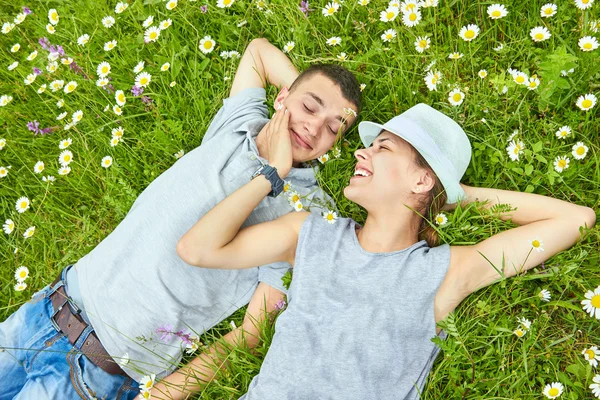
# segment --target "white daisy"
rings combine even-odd
[[[152,26],[147,29],[146,30],[144,34],[144,41],[147,42],[155,42],[159,37],[161,32],[160,28],[153,26]]]
[[[599,46],[598,40],[595,37],[591,36],[586,36],[581,38],[578,42],[578,44],[581,50],[586,52],[596,50]]]
[[[408,13],[403,13],[402,21],[405,26],[410,27],[414,27],[414,26],[418,25],[421,20],[422,16],[419,10],[414,10],[416,11],[406,12]]]
[[[337,59],[341,61],[345,61],[347,60],[347,56],[345,52],[341,52],[338,56],[337,54]]]
[[[167,10],[173,10],[177,5],[178,1],[176,0],[169,0],[168,2],[167,0],[166,6]]]
[[[519,337],[523,337],[527,332],[527,330],[520,328],[518,328],[512,333]]]
[[[207,54],[213,51],[216,44],[216,43],[210,36],[206,36],[200,41],[199,45],[199,49],[205,54]]]
[[[0,138],[0,150],[1,150],[5,147],[7,142],[6,143],[6,139],[2,138]]]
[[[175,80],[174,82],[173,80],[169,85],[170,87],[174,87],[176,84]]]
[[[179,150],[179,151],[172,155],[177,159],[181,158],[184,154],[184,150],[182,149]]]
[[[122,111],[121,107],[117,106],[119,105],[114,105],[112,108],[113,112],[117,115],[122,115]]]
[[[41,173],[44,169],[44,163],[43,161],[39,161],[34,165],[33,171],[37,174]]]
[[[587,111],[594,107],[596,103],[597,99],[595,95],[591,94],[587,94],[582,96],[578,97],[576,104],[581,110],[586,111]]]
[[[513,141],[515,140],[511,141],[506,149],[508,154],[512,161],[518,161],[520,155],[523,151],[524,147],[524,143],[521,141]]]
[[[78,110],[72,114],[72,118],[71,118],[73,123],[75,124],[81,121],[81,120],[83,116],[83,112],[80,110]]]
[[[125,105],[126,101],[126,99],[125,94],[123,90],[117,90],[115,93],[115,100],[119,106],[121,106]]]
[[[520,85],[525,85],[527,84],[529,80],[528,76],[524,73],[519,71],[517,71],[513,74],[513,78],[514,82]]]
[[[358,5],[365,6],[369,4],[370,2],[370,0],[358,0]]]
[[[569,165],[570,160],[568,157],[564,156],[557,156],[555,160],[554,161],[554,169],[559,173],[561,173],[570,166]]]
[[[595,291],[589,290],[584,294],[586,299],[581,301],[581,303],[584,307],[583,306],[583,310],[589,313],[591,317],[595,317],[595,318],[600,320],[600,285],[593,290]]]
[[[126,10],[128,7],[128,3],[124,2],[120,2],[116,4],[115,9],[115,13],[119,14]]]
[[[149,73],[145,72],[141,72],[136,76],[135,81],[135,86],[140,87],[147,87],[151,80],[151,76]]]
[[[229,51],[228,56],[233,59],[240,58],[240,56],[241,56],[239,52],[235,50],[231,50],[233,51]]]
[[[31,61],[37,57],[38,53],[37,51],[34,51],[30,53],[27,58],[28,61]]]
[[[330,224],[335,224],[336,221],[338,217],[336,212],[332,210],[328,210],[328,211],[322,213],[323,218]]]
[[[113,128],[111,131],[111,135],[120,139],[123,137],[124,133],[124,128],[122,127],[116,127],[118,128]]]
[[[463,40],[467,41],[471,41],[476,38],[479,34],[480,30],[478,26],[474,24],[470,24],[462,27],[459,33],[459,35]]]
[[[447,224],[448,220],[447,216],[443,213],[440,213],[435,216],[435,223],[439,226],[443,226]]]
[[[165,71],[166,71],[170,68],[170,64],[171,63],[167,62],[163,64],[160,69],[164,72]]]
[[[588,387],[593,390],[592,391],[592,392],[595,397],[600,398],[600,374],[596,374],[593,378],[593,383]]]
[[[24,291],[27,287],[27,284],[24,282],[19,282],[14,285],[14,290],[20,292],[20,291]]]
[[[437,71],[429,71],[426,75],[424,79],[425,82],[427,86],[430,91],[437,91],[437,85],[440,83],[442,76],[441,72]]]
[[[26,197],[20,197],[17,201],[15,206],[18,213],[23,213],[27,210],[29,209],[30,203],[29,199]]]
[[[96,85],[99,87],[103,87],[109,84],[109,80],[106,78],[101,78],[96,81]]]
[[[140,389],[146,391],[150,391],[153,387],[155,380],[156,375],[155,374],[151,374],[151,375],[144,376],[141,380],[139,384]]]
[[[572,153],[575,159],[580,160],[585,158],[589,149],[588,148],[583,142],[578,142],[573,146],[572,151]]]
[[[546,18],[551,17],[555,15],[557,11],[557,5],[552,3],[548,3],[542,6],[540,11],[541,17],[545,17]]]
[[[595,369],[598,365],[598,361],[600,361],[600,351],[599,351],[597,346],[591,346],[589,349],[587,348],[582,351],[582,353],[584,356],[586,361],[588,361]]]
[[[110,16],[107,16],[103,18],[102,19],[101,21],[105,28],[110,28],[115,24],[115,20],[114,17]]]
[[[1,96],[0,97],[0,106],[5,106],[13,100],[12,96],[7,95],[3,95]],[[1,150],[3,146],[1,146],[0,149]]]
[[[46,29],[49,34],[54,34],[56,32],[56,28],[54,27],[55,26],[54,25],[50,24],[50,23],[46,25]]]
[[[59,16],[56,9],[50,9],[48,12],[48,16],[49,22],[53,25],[54,25],[58,24],[59,20]]]
[[[1,30],[3,34],[6,34],[10,32],[15,26],[15,24],[9,22],[5,22],[2,26],[2,28]]]
[[[456,88],[449,93],[448,101],[449,101],[451,105],[456,106],[460,105],[463,102],[465,95],[459,88]]]
[[[15,227],[15,225],[12,219],[6,219],[3,225],[3,230],[5,234],[11,234],[13,231]]]
[[[58,174],[63,176],[67,175],[71,172],[71,168],[67,166],[63,166],[59,168],[58,173]]]
[[[490,5],[487,9],[488,16],[492,19],[499,19],[505,17],[508,13],[508,12],[505,6],[500,4],[492,4],[494,5]]]
[[[522,317],[517,317],[517,320],[520,325],[526,330],[530,330],[532,322],[526,318]]]
[[[589,8],[593,5],[594,1],[595,0],[575,0],[575,3],[576,7],[582,10]]]
[[[303,211],[304,209],[304,207],[301,201],[299,201],[293,204],[293,206],[294,210],[298,212]]]
[[[154,20],[154,18],[153,16],[149,16],[142,24],[143,27],[146,28],[150,27],[152,24]]]
[[[53,92],[55,92],[62,89],[64,85],[64,81],[62,80],[55,80],[51,82],[50,83],[50,87]]]
[[[54,62],[50,62],[46,67],[46,70],[50,73],[51,73],[55,72],[58,68],[58,64],[55,60]]]
[[[486,78],[488,74],[486,70],[484,69],[483,69],[478,72],[478,76],[482,79]]]
[[[340,5],[336,2],[329,2],[323,9],[322,7],[322,12],[323,16],[327,17],[332,15],[336,12],[338,11]]]
[[[380,21],[386,22],[390,22],[392,21],[398,16],[399,12],[398,8],[394,8],[392,7],[385,10],[386,11],[381,11],[380,16]]]
[[[2,166],[0,166],[0,178],[3,178],[7,176],[8,175],[8,171],[10,167],[11,166],[6,167]]]
[[[228,8],[232,6],[234,2],[234,0],[218,0],[217,3],[217,7],[222,8]]]
[[[555,133],[556,136],[560,139],[564,139],[570,135],[572,130],[571,129],[569,126],[562,126],[562,127],[558,129]]]
[[[326,42],[329,46],[333,46],[340,45],[342,41],[343,40],[339,37],[330,37]]]
[[[145,62],[143,61],[141,61],[137,63],[133,70],[133,72],[137,74],[137,73],[141,72],[144,68]]]
[[[109,51],[113,49],[117,46],[117,42],[116,40],[112,40],[110,41],[105,43],[104,45],[104,49],[105,51]]]
[[[43,176],[42,179],[44,182],[48,182],[52,184],[55,180],[55,177],[53,176],[47,175],[49,176]]]
[[[329,160],[329,155],[326,153],[322,155],[323,156],[318,157],[318,161],[323,164]]]
[[[78,45],[83,46],[89,42],[89,36],[88,34],[84,34],[78,38],[77,41]]]
[[[26,18],[27,14],[23,13],[18,13],[15,17],[13,21],[17,25],[22,23]]]
[[[72,139],[70,138],[66,138],[68,139],[64,139],[59,142],[59,149],[65,149],[71,145],[72,143]],[[66,111],[64,114],[66,115]]]
[[[67,166],[73,159],[73,153],[69,150],[64,150],[64,151],[60,153],[58,160],[61,165],[63,166]]]
[[[65,102],[64,101],[63,99],[59,99],[56,104],[57,108],[61,108],[63,107]]]
[[[15,52],[17,52],[20,48],[21,47],[19,43],[14,44],[11,48],[10,51],[14,53]]]
[[[32,237],[35,231],[35,226],[29,226],[31,227],[27,228],[23,234],[23,237],[26,239]]]
[[[14,70],[19,64],[19,62],[17,61],[15,61],[9,65],[7,69],[10,71]]]
[[[64,65],[70,65],[73,61],[74,60],[70,57],[65,57],[67,58],[61,58],[61,63]]]
[[[456,52],[452,52],[454,53],[449,54],[448,58],[451,59],[456,60],[461,58],[465,56],[464,55],[463,53]]]
[[[543,246],[543,242],[540,238],[536,236],[533,240],[530,241],[532,247],[535,251],[539,252],[543,252],[544,250]]]
[[[112,165],[113,161],[112,157],[110,156],[106,156],[102,158],[101,165],[104,168],[108,168]]]
[[[96,71],[99,76],[99,77],[103,78],[109,75],[111,71],[111,67],[109,63],[105,61],[99,64]]]
[[[77,82],[73,81],[71,81],[67,83],[64,88],[64,92],[67,94],[72,92],[76,89],[78,85]]]
[[[113,147],[117,146],[119,143],[121,138],[113,136],[110,141],[110,146]]]
[[[28,74],[24,80],[24,83],[27,85],[29,85],[35,81],[36,77],[36,75],[34,74]]]
[[[529,78],[527,85],[527,89],[530,90],[535,90],[540,84],[540,80],[535,76],[533,76]]]
[[[167,19],[162,21],[159,23],[159,28],[160,30],[164,30],[168,28],[172,25],[172,21],[171,19]]]
[[[415,48],[417,52],[422,53],[427,49],[430,47],[430,39],[426,36],[424,37],[417,37],[415,43],[414,41]]]
[[[546,27],[539,26],[532,29],[531,28],[530,35],[534,42],[540,42],[546,40],[551,37],[551,33],[549,31]]]
[[[551,299],[551,295],[550,291],[546,289],[542,289],[538,294],[538,296],[542,301],[549,302]]]
[[[381,39],[385,42],[389,42],[397,36],[397,34],[396,30],[392,29],[388,29],[381,35]]]
[[[283,50],[284,53],[288,53],[292,51],[295,46],[295,42],[291,41],[289,41],[284,45]],[[228,55],[229,57],[229,54]]]
[[[563,393],[564,387],[560,382],[554,382],[550,384],[547,384],[544,388],[543,393],[547,398],[554,399],[558,397]]]

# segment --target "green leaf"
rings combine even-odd
[[[536,154],[535,157],[537,160],[545,164],[547,164],[547,159],[540,154]]]
[[[539,141],[532,146],[532,150],[536,153],[540,152],[541,151],[543,147],[543,142],[541,141]]]
[[[532,193],[534,190],[535,189],[533,185],[528,185],[525,190],[526,193]]]
[[[533,169],[533,165],[529,164],[525,167],[525,174],[527,175],[531,175],[531,172],[532,174],[534,167]]]
[[[545,307],[554,306],[558,306],[574,310],[579,312],[582,311],[582,308],[575,305],[571,303],[564,301],[553,301],[555,302],[550,302],[543,305],[541,306]]]

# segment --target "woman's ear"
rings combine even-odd
[[[275,110],[276,110],[280,109],[283,105],[284,100],[286,99],[289,93],[289,89],[287,87],[283,87],[280,91],[275,100],[274,105]]]
[[[425,193],[429,191],[433,188],[435,184],[435,180],[431,173],[428,171],[423,170],[418,179],[413,189],[413,193]]]

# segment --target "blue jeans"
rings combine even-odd
[[[51,317],[53,310],[49,297],[55,290],[48,285],[33,296],[31,300],[23,305],[5,321],[0,324],[0,399],[30,400],[59,399],[132,399],[139,393],[138,384],[130,378],[120,375],[112,375],[99,368],[78,350],[92,331],[90,327],[85,329],[74,346],[69,342],[66,336],[62,334]]]

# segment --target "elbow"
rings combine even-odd
[[[186,241],[184,236],[177,242],[176,249],[177,255],[186,263],[193,266],[199,266],[201,260],[199,260],[197,254],[194,254],[193,247]]]

